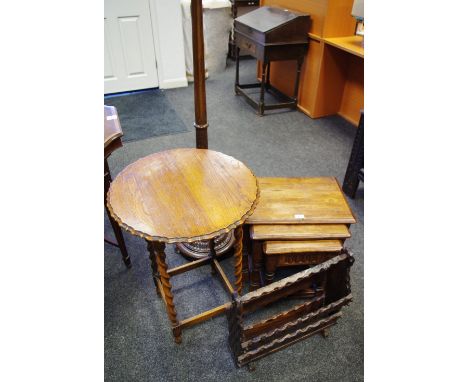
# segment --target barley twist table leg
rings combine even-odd
[[[242,226],[238,226],[240,227],[235,228],[234,234],[235,238],[234,250],[235,272],[235,289],[239,295],[241,295],[242,289],[242,262],[243,264],[242,257],[242,251],[243,231]]]
[[[167,271],[166,256],[164,251],[165,249],[165,243],[159,242],[153,242],[152,247],[153,251],[152,252],[156,254],[157,268],[159,270],[160,276],[164,297],[166,304],[166,308],[168,316],[171,322],[173,334],[175,338],[175,343],[181,343],[181,330],[179,324],[171,290],[170,277]]]
[[[147,247],[151,264],[152,270],[152,275],[157,294],[160,298],[161,297],[161,293],[158,284],[158,279],[160,282],[160,276],[157,265],[156,254],[153,250],[152,246],[152,242],[147,241]]]

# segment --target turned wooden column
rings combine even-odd
[[[156,267],[160,274],[160,280],[162,287],[163,297],[166,305],[168,317],[171,323],[173,335],[175,339],[175,342],[180,344],[182,340],[181,335],[181,329],[177,318],[177,314],[173,300],[172,287],[170,282],[170,278],[166,261],[165,248],[165,243],[161,242],[152,242],[148,247],[150,251],[150,257],[153,269],[153,280],[154,278],[154,268],[153,266],[154,258],[156,258]]]
[[[203,149],[208,149],[208,129],[206,103],[205,74],[204,44],[203,27],[203,13],[202,0],[191,0],[192,31],[193,61],[194,91],[195,119],[194,125],[196,130],[196,148]]]
[[[235,272],[235,291],[237,291],[238,295],[242,294],[242,255],[242,251],[243,231],[242,226],[237,226],[234,232],[235,238],[234,250]]]

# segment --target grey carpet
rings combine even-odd
[[[184,331],[182,345],[176,345],[173,341],[163,303],[155,294],[145,242],[141,239],[124,233],[134,268],[127,270],[123,264],[117,249],[105,244],[105,375],[106,381],[303,381],[363,381],[364,347],[363,311],[364,265],[363,238],[364,223],[363,187],[361,184],[355,200],[348,200],[359,222],[351,228],[352,236],[346,244],[354,253],[356,260],[350,273],[354,299],[351,305],[343,309],[343,318],[332,329],[328,339],[315,336],[255,362],[256,370],[252,372],[235,368],[227,344],[227,323],[223,315]],[[258,118],[253,109],[241,98],[233,95],[234,65],[230,62],[226,72],[213,74],[207,81],[207,96],[210,148],[231,155],[245,163],[259,176],[336,176],[341,183],[344,176],[355,133],[354,127],[337,116],[314,120],[297,111],[277,112]],[[127,165],[146,155],[171,148],[195,146],[195,134],[193,130],[193,87],[165,91],[166,97],[190,131],[185,133],[160,137],[129,143],[111,155],[109,161],[111,172],[115,175]],[[228,301],[227,295],[219,282],[211,278],[208,266],[173,278],[175,302],[181,319]],[[242,76],[246,81],[254,79],[255,62],[241,61]],[[167,256],[171,266],[186,261],[175,253],[172,246],[168,246]],[[232,258],[222,261],[232,279]],[[113,234],[106,218],[105,229],[107,234]]]
[[[128,142],[142,140],[152,137],[179,133],[189,131],[185,125],[165,96],[164,90],[154,89],[145,91],[116,96],[106,96],[104,100],[105,105],[116,106],[121,123],[123,132],[123,141]]]

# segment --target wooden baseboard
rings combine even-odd
[[[340,112],[337,112],[339,113],[335,113],[355,126],[356,127],[358,126],[359,122],[359,120],[355,120],[355,119]],[[324,117],[326,116],[321,116],[317,117],[313,116],[309,111],[300,105],[296,105],[298,109],[309,117],[313,119],[315,119]]]

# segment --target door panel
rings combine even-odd
[[[109,81],[111,80],[115,80],[116,78],[114,72],[114,68],[113,61],[110,48],[109,27],[109,23],[107,19],[104,19],[104,30],[105,36],[104,34],[105,39],[104,52],[104,79]]]
[[[121,17],[119,20],[119,26],[122,46],[125,59],[126,69],[128,77],[140,76],[145,74],[143,62],[144,60],[139,33],[140,29],[139,24],[139,17]]]
[[[105,0],[105,9],[104,30],[105,36],[104,59],[104,85],[106,94],[111,93],[149,88],[158,86],[158,81],[153,39],[153,32],[151,22],[149,0]]]

